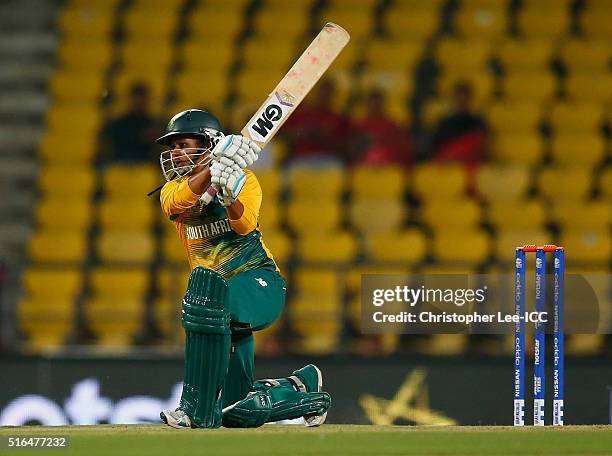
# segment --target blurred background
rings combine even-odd
[[[612,176],[610,146],[612,103],[612,0],[5,0],[0,3],[0,99],[1,189],[0,248],[1,350],[5,367],[22,359],[121,356],[181,357],[183,340],[179,308],[189,272],[174,226],[162,217],[157,196],[145,195],[163,182],[154,141],[174,113],[195,106],[215,113],[228,132],[238,132],[326,21],[337,22],[351,33],[351,42],[267,150],[254,170],[265,192],[260,221],[262,233],[289,284],[287,307],[280,321],[256,337],[257,359],[287,360],[316,356],[356,363],[352,367],[382,362],[397,379],[388,386],[394,391],[409,367],[421,363],[475,360],[486,372],[494,362],[510,394],[511,336],[364,336],[359,333],[361,273],[482,273],[511,271],[515,245],[555,243],[566,247],[568,272],[606,274],[596,294],[610,303]],[[566,354],[603,369],[610,362],[612,339],[606,334],[568,336]],[[612,384],[609,369],[596,380]],[[452,371],[439,368],[440,379]]]

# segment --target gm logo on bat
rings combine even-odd
[[[283,119],[288,116],[294,106],[293,104],[283,100],[277,92],[274,92],[254,117],[254,119],[248,128],[248,130],[253,140],[261,142],[267,142],[275,133],[282,123]]]

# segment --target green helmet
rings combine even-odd
[[[208,139],[222,133],[222,128],[221,124],[217,118],[207,111],[196,109],[189,109],[176,114],[168,123],[165,134],[156,140],[158,144],[169,145],[173,139],[178,136],[201,137],[204,139]]]

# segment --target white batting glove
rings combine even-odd
[[[253,141],[241,135],[227,135],[216,145],[212,152],[213,157],[219,159],[224,157],[229,159],[236,163],[241,169],[243,169],[253,164],[258,158],[261,148]]]
[[[246,174],[238,165],[226,157],[222,157],[219,161],[214,159],[210,167],[211,177],[211,183],[220,187],[217,196],[221,204],[225,206],[229,206],[237,199],[243,188],[246,181]]]

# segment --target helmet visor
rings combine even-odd
[[[165,150],[160,155],[160,164],[164,178],[168,181],[191,174],[196,166],[205,166],[211,161],[211,151],[223,136],[221,132],[214,132],[217,134],[211,135],[206,135],[198,138],[202,143],[202,147],[188,148],[181,148],[177,147]]]

